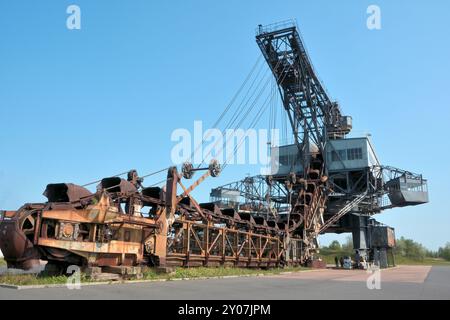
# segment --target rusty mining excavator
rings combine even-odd
[[[213,189],[210,203],[198,203],[190,193],[209,176],[218,177],[222,166],[214,160],[208,166],[195,168],[191,163],[185,163],[180,173],[175,166],[157,172],[168,171],[163,187],[156,186],[146,187],[142,184],[149,175],[140,177],[135,170],[128,171],[126,179],[119,175],[98,180],[96,191],[92,192],[83,186],[66,183],[48,185],[44,193],[48,201],[44,203],[28,203],[15,211],[0,211],[0,247],[9,268],[31,269],[42,260],[48,261],[48,265],[64,270],[69,264],[86,267],[171,266],[209,266],[276,267],[287,265],[301,265],[313,262],[318,249],[317,237],[324,232],[352,232],[355,247],[360,255],[383,266],[387,261],[387,253],[395,244],[393,229],[376,222],[371,216],[388,208],[420,204],[428,201],[426,183],[422,176],[405,171],[380,165],[369,138],[346,138],[352,127],[351,117],[342,115],[338,103],[331,101],[314,71],[295,23],[291,22],[257,28],[256,40],[273,75],[294,137],[294,144],[273,148],[276,170],[265,176],[248,177],[241,181]],[[197,170],[205,173],[190,186],[185,186],[185,180],[191,179]]]

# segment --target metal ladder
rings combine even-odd
[[[318,233],[319,234],[328,228],[349,212],[356,206],[364,200],[367,194],[367,190],[365,192],[359,195],[354,199],[343,207],[340,211],[331,218],[326,221],[321,227]]]

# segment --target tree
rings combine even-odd
[[[416,260],[424,260],[424,259],[426,255],[426,250],[421,244],[414,241],[410,239],[407,239],[403,237],[401,237],[401,238],[397,240],[397,246],[396,253],[404,257]]]
[[[330,249],[330,250],[341,251],[341,243],[340,245],[339,241],[335,240],[333,241],[332,241],[328,248]]]
[[[439,258],[439,252],[437,251],[430,250],[426,250],[426,257],[435,258]]]
[[[346,238],[346,242],[343,244],[342,245],[342,250],[346,252],[352,252],[353,250],[353,240],[351,236],[349,236]]]
[[[450,242],[443,247],[439,248],[438,253],[438,255],[439,257],[444,259],[450,261]]]

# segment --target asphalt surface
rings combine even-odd
[[[259,277],[250,277],[219,279],[177,281],[142,283],[84,286],[80,289],[54,288],[15,290],[17,289],[0,288],[0,299],[153,299],[196,299],[200,300],[223,299],[254,299],[258,300],[273,299],[416,299],[450,299],[450,267],[401,266],[396,268],[381,271],[380,280],[380,289],[368,289],[367,280],[370,275],[364,271],[354,270],[317,270],[297,273]]]

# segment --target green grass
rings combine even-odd
[[[450,261],[445,260],[440,258],[433,258],[427,257],[422,260],[413,259],[405,257],[397,256],[395,258],[396,265],[437,265],[450,266]]]
[[[6,261],[2,258],[0,258],[0,266],[6,266]]]
[[[165,273],[159,273],[152,269],[145,270],[143,280],[167,280],[189,278],[217,277],[230,276],[256,275],[259,274],[279,274],[282,272],[294,272],[308,270],[308,268],[294,267],[296,268],[272,269],[265,270],[259,269],[231,268],[218,267],[214,268],[196,267],[198,268],[176,268],[174,272],[169,274]],[[68,277],[64,276],[42,276],[30,274],[5,274],[0,276],[0,284],[4,284],[20,286],[38,285],[66,284]],[[81,275],[81,283],[94,282],[84,275]]]
[[[60,284],[64,284],[68,281],[66,276],[42,277],[31,274],[21,274],[17,275],[13,274],[6,274],[0,276],[0,283],[3,284],[22,286],[29,285],[39,285]]]
[[[308,268],[295,267],[282,269],[280,268],[263,270],[261,269],[237,268],[214,267],[210,268],[202,267],[197,267],[193,268],[176,268],[174,272],[169,274],[164,274],[158,273],[154,270],[150,269],[144,273],[144,279],[166,279],[170,280],[172,279],[195,278],[214,277],[235,276],[239,276],[269,274],[279,274],[283,272],[292,272],[308,270]]]
[[[328,264],[335,264],[335,258],[336,256],[339,258],[345,256],[349,256],[353,257],[354,256],[354,252],[350,252],[340,250],[320,249],[320,251],[318,255],[319,256]]]

